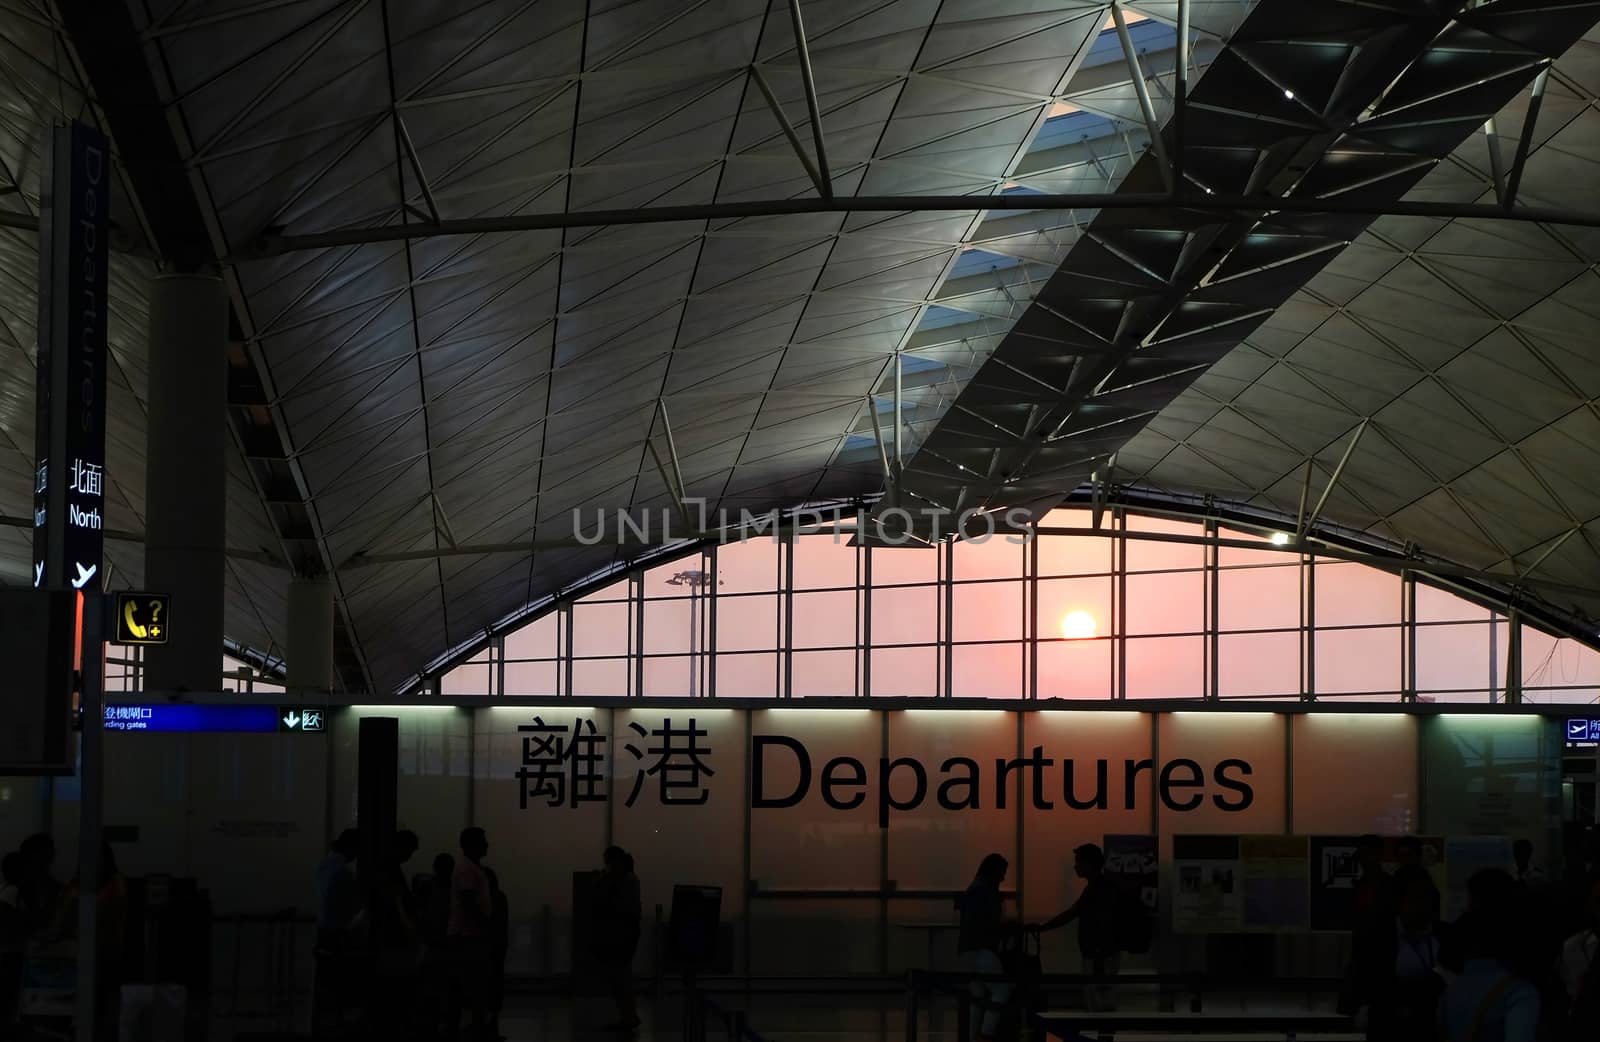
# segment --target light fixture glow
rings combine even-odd
[[[1285,546],[1289,544],[1290,538],[1288,534],[1284,532],[1274,532],[1269,539],[1273,546]]]
[[[1063,619],[1061,626],[1063,636],[1069,639],[1083,639],[1095,636],[1097,628],[1096,620],[1088,611],[1076,610],[1068,613]]]
[[[1294,99],[1295,95],[1293,91],[1289,89],[1285,89],[1283,93],[1286,99],[1290,100]]]

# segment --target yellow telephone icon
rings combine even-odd
[[[148,629],[137,622],[135,616],[135,609],[136,605],[134,601],[130,600],[124,603],[124,623],[129,633],[137,639],[145,639],[148,635]]]

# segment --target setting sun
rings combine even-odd
[[[1062,621],[1062,632],[1065,637],[1071,639],[1079,639],[1093,637],[1096,632],[1096,621],[1090,613],[1080,610],[1076,610],[1067,614]]]

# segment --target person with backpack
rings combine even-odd
[[[1574,1042],[1581,1039],[1594,1037],[1595,1025],[1600,1024],[1600,874],[1590,879],[1587,909],[1588,927],[1564,940],[1560,962],[1560,971],[1568,1002],[1564,1039]]]
[[[990,1042],[995,1039],[1001,1020],[1001,1009],[1010,1001],[1014,983],[1004,979],[1004,966],[1000,951],[1008,930],[1003,922],[1003,899],[1000,889],[1008,870],[1008,860],[1000,853],[991,853],[982,860],[971,884],[956,902],[960,917],[957,948],[962,971],[975,976],[969,987],[973,998],[984,1005],[979,1007],[972,1019],[973,1038],[979,1042]]]
[[[1116,999],[1113,981],[1120,969],[1120,956],[1124,946],[1123,938],[1119,937],[1119,923],[1128,922],[1127,932],[1131,934],[1136,924],[1124,908],[1125,903],[1115,883],[1105,876],[1105,856],[1099,845],[1088,843],[1074,849],[1074,872],[1085,884],[1083,892],[1071,907],[1044,923],[1029,928],[1034,933],[1048,932],[1073,922],[1078,922],[1078,946],[1083,962],[1083,972],[1092,979],[1086,988],[1085,1005],[1089,1011],[1109,1011],[1115,1009]],[[1136,938],[1129,936],[1129,944],[1136,943]]]
[[[1469,907],[1457,924],[1462,936],[1464,955],[1463,971],[1448,984],[1439,1004],[1438,1023],[1440,1042],[1537,1042],[1541,1005],[1537,988],[1515,970],[1519,928],[1515,911],[1516,882],[1507,871],[1489,868],[1473,875],[1468,884]]]

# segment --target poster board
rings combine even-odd
[[[1157,836],[1127,834],[1103,836],[1103,849],[1106,857],[1105,874],[1121,891],[1138,895],[1148,914],[1153,917],[1160,914],[1159,862],[1159,841]]]
[[[1355,911],[1356,884],[1360,876],[1357,852],[1361,836],[1311,836],[1310,840],[1312,877],[1310,928],[1315,931],[1345,931],[1350,929]],[[1446,888],[1447,840],[1437,836],[1414,837],[1421,847],[1421,866],[1430,873],[1442,893]],[[1382,851],[1380,857],[1383,870],[1391,876],[1400,866],[1400,845],[1403,837],[1381,837]]]
[[[1173,839],[1175,887],[1173,898],[1173,930],[1179,933],[1222,933],[1239,932],[1243,925],[1243,907],[1238,883],[1241,865],[1239,836],[1174,835]]]
[[[1264,836],[1241,836],[1239,883],[1242,893],[1242,927],[1248,931],[1285,932],[1303,931],[1309,926],[1309,838],[1304,836]]]

